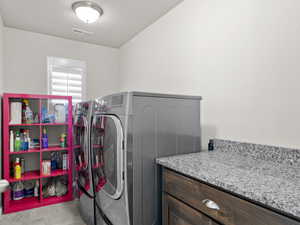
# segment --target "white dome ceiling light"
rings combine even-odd
[[[103,9],[97,4],[93,2],[89,1],[79,1],[72,4],[72,8],[77,17],[84,22],[89,24],[92,23],[96,22],[99,18],[99,17],[103,15]]]

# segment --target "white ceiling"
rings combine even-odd
[[[104,9],[104,14],[99,21],[93,24],[85,24],[77,18],[71,9],[71,4],[77,0],[0,0],[0,12],[6,26],[29,31],[52,35],[69,39],[77,40],[85,42],[113,47],[119,47],[156,20],[183,0],[92,0],[99,4]],[[76,34],[72,30],[73,26],[94,33],[91,35]]]

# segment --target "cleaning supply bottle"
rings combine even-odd
[[[14,152],[14,133],[12,129],[10,132],[10,152]]]
[[[22,123],[25,124],[26,124],[26,114],[25,116],[26,110],[26,105],[24,100],[22,100]]]
[[[48,148],[48,137],[47,133],[46,128],[43,129],[42,140],[42,148],[44,149]]]
[[[23,150],[27,151],[29,148],[28,135],[25,129],[23,136],[24,134],[24,145],[23,143],[24,149]]]
[[[56,152],[51,152],[51,171],[53,171],[57,170],[57,163],[58,165],[57,160],[57,156]]]
[[[15,179],[21,179],[21,175],[22,177],[21,173],[22,171],[20,163],[20,159],[18,158],[16,158],[16,162],[14,168],[14,173]]]
[[[62,168],[63,170],[67,170],[68,168],[68,163],[67,158],[68,160],[68,155],[67,154],[63,154],[62,157]]]
[[[60,147],[65,148],[66,146],[66,135],[64,132],[62,135],[61,133],[60,140]]]
[[[34,189],[34,197],[38,197],[39,195],[39,182],[37,179]]]
[[[42,116],[41,120],[42,118],[42,123],[49,123],[50,122],[48,116],[48,111],[46,107],[47,106],[42,106],[42,115],[40,116]]]
[[[20,150],[23,151],[25,150],[25,140],[24,135],[24,131],[22,128],[20,135],[21,144],[20,145]]]
[[[16,135],[16,136],[14,144],[14,148],[15,152],[19,152],[21,148],[21,141],[20,134],[17,130]]]
[[[24,198],[24,186],[22,182],[20,181],[18,182],[13,185],[12,192],[12,199],[15,200],[20,200]]]
[[[27,124],[32,124],[33,122],[33,113],[29,106],[29,101],[26,99],[23,100],[23,101],[25,105],[25,113],[24,111],[25,121],[23,121]]]

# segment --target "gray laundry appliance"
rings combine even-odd
[[[94,204],[92,196],[94,196],[94,192],[92,180],[91,166],[90,155],[90,133],[91,113],[91,109],[93,105],[93,102],[83,102],[76,104],[74,112],[73,133],[73,153],[74,165],[76,184],[77,190],[73,193],[76,193],[78,199],[79,197],[79,207],[80,215],[87,225],[94,225],[94,210],[95,212]]]
[[[91,120],[91,140],[90,144],[92,173],[96,204],[101,211],[97,210],[97,224],[130,225],[161,225],[161,190],[160,171],[155,162],[155,158],[200,151],[201,146],[200,123],[200,96],[193,96],[173,95],[135,92],[125,92],[102,97],[94,101]],[[110,221],[103,223],[103,214]]]

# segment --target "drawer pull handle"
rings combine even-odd
[[[211,200],[207,199],[206,199],[202,201],[203,205],[204,203],[206,207],[210,209],[216,210],[220,210],[220,206],[219,208],[218,204]]]

